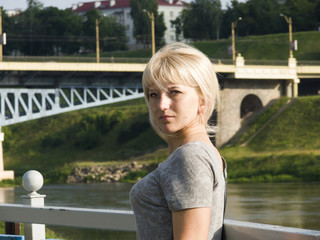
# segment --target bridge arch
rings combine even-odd
[[[235,135],[249,115],[250,112],[256,111],[264,107],[272,100],[280,98],[284,92],[283,90],[284,84],[282,84],[282,80],[275,80],[261,79],[257,80],[249,79],[241,79],[241,81],[225,78],[224,81],[224,87],[221,92],[221,102],[218,117],[218,128],[219,130],[216,137],[217,146],[220,146],[226,143]]]
[[[246,96],[245,96],[242,101],[240,107],[240,117],[241,119],[245,119],[248,115],[257,111],[263,108],[263,106],[262,102],[258,96],[254,94],[250,94]]]

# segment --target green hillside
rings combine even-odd
[[[18,183],[23,173],[30,169],[35,169],[42,172],[47,182],[65,182],[67,177],[75,166],[114,164],[133,161],[148,163],[158,163],[167,157],[166,144],[154,133],[149,124],[147,110],[144,99],[131,101],[68,113],[4,127],[5,137],[4,148],[5,168],[15,170]],[[241,146],[287,102],[287,98],[281,99],[256,118],[231,144],[220,149],[222,155],[227,159],[229,182],[263,181],[320,181],[320,140],[319,136],[320,128],[320,96],[298,98],[291,104],[276,118],[272,121],[252,140],[245,146]]]
[[[289,45],[288,34],[275,34],[256,36],[241,37],[236,40],[236,49],[246,60],[287,60],[289,56]],[[320,45],[316,43],[320,42],[320,32],[314,31],[302,32],[293,33],[293,39],[298,41],[298,50],[294,52],[294,57],[298,60],[320,60]],[[228,46],[231,45],[231,39],[225,40],[195,43],[194,45],[201,50],[206,53],[209,57],[217,59],[231,59],[231,57],[227,51]]]
[[[289,55],[289,46],[288,33],[282,33],[280,34],[275,34],[256,36],[241,37],[236,39],[236,50],[247,60],[287,60]],[[310,31],[306,32],[297,32],[293,33],[293,39],[298,41],[298,51],[294,51],[294,57],[298,60],[308,60],[312,61],[316,60],[320,60],[320,37],[320,32],[316,31]],[[228,46],[231,45],[231,39],[222,39],[218,40],[197,42],[191,43],[196,47],[207,54],[210,58],[217,59],[232,59],[232,56],[227,53]],[[147,49],[142,50],[123,51],[111,52],[106,52],[101,54],[102,57],[129,57],[149,58],[151,54],[151,50]]]
[[[259,181],[320,181],[320,140],[319,136],[320,130],[320,113],[319,109],[320,99],[319,95],[310,97],[300,97],[296,99],[277,117],[267,124],[259,134],[257,134],[245,147],[243,144],[279,110],[281,106],[286,103],[286,99],[281,99],[266,111],[256,118],[238,138],[234,140],[233,144],[225,147],[221,149],[221,153],[228,161],[228,167],[229,181],[234,182]]]
[[[143,99],[133,101],[66,113],[54,116],[21,123],[3,128],[5,135],[4,148],[5,164],[5,169],[14,169],[17,176],[22,176],[24,172],[30,169],[36,169],[42,173],[47,181],[60,182],[64,182],[67,176],[71,171],[74,163],[94,162],[101,163],[119,161],[126,161],[165,146],[165,143],[154,133],[149,124],[148,117],[147,108]]]

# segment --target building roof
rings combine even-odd
[[[185,3],[183,1],[179,0],[172,0],[172,3],[169,3],[169,1],[163,0],[156,0],[158,1],[158,5],[161,6],[177,6],[181,7],[184,6]]]
[[[94,8],[95,2],[86,2],[84,3],[78,3],[77,6],[73,5],[72,10],[75,12],[86,12]]]
[[[103,0],[105,1],[86,2],[82,2],[77,4],[76,6],[74,5],[72,9],[75,12],[86,12],[90,10],[95,8],[99,10],[105,10],[121,8],[129,8],[130,6],[130,0]],[[169,3],[169,0],[157,0],[159,6],[176,6],[180,7],[185,5],[185,2],[184,2],[180,0],[172,0],[172,3]]]
[[[130,6],[130,0],[109,0],[107,1],[103,1],[100,7],[99,8],[99,9],[104,10],[112,9],[123,8],[129,8]]]

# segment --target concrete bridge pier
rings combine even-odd
[[[300,79],[296,78],[297,79],[293,79],[293,84],[292,82],[293,87],[292,88],[293,96],[294,98],[298,97],[298,84],[300,83]]]
[[[5,171],[4,169],[3,152],[3,148],[2,144],[4,140],[4,134],[5,133],[1,132],[1,126],[0,129],[0,181],[8,179],[11,180],[15,179],[14,178],[14,171],[10,170],[11,171]]]
[[[229,142],[232,137],[238,132],[249,117],[253,114],[269,104],[273,100],[278,99],[282,96],[286,96],[290,98],[298,97],[298,85],[300,82],[297,72],[297,62],[295,58],[288,58],[288,66],[264,66],[246,65],[245,60],[239,53],[232,73],[226,76],[222,79],[221,104],[217,119],[218,131],[216,138],[216,145],[221,146]]]
[[[298,97],[298,84],[300,83],[300,79],[299,78],[296,78],[292,79],[292,97]],[[293,71],[296,75],[297,77],[297,62],[295,58],[289,58],[288,61],[288,66],[290,70],[288,71]]]

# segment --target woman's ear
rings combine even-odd
[[[199,102],[199,107],[198,112],[199,114],[203,114],[205,110],[206,104],[205,103],[205,99],[202,97],[200,97]]]

